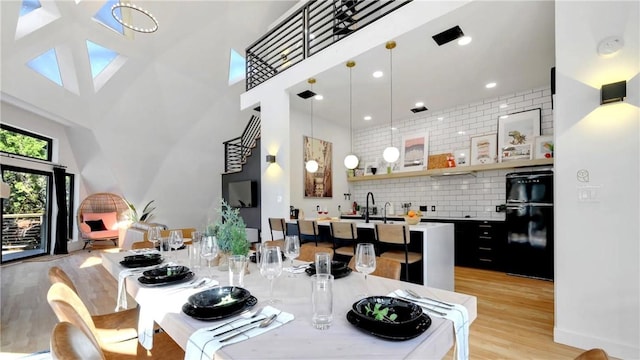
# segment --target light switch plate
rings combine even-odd
[[[583,202],[600,202],[600,194],[602,189],[602,185],[582,185],[577,187],[577,191],[578,201]]]

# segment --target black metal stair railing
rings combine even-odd
[[[311,0],[297,11],[292,14],[246,49],[246,90],[249,90],[281,72],[368,25],[412,1],[408,0],[401,1],[391,0],[386,1],[378,0],[339,0],[325,1]]]
[[[229,140],[224,142],[225,152],[225,173],[242,171],[242,167],[246,160],[246,159],[251,153],[256,144],[256,140],[260,138],[261,133],[260,122],[260,117],[253,115],[250,119],[241,136]]]

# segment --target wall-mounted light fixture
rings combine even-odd
[[[602,85],[601,90],[601,105],[610,103],[623,101],[626,96],[626,81],[622,81],[613,83],[610,84]]]
[[[276,163],[276,156],[274,155],[266,155],[266,161],[269,165],[270,164]]]

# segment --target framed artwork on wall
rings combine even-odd
[[[426,169],[428,162],[429,147],[428,145],[429,133],[427,132],[422,135],[411,135],[403,136],[402,146],[400,149],[400,169],[403,171],[414,171]]]
[[[541,113],[541,108],[505,115],[498,118],[498,154],[500,162],[516,160],[531,159],[533,146],[536,137],[540,135]]]
[[[332,143],[324,140],[303,136],[303,161],[304,197],[321,198],[332,198]],[[310,173],[306,171],[304,164],[312,159],[316,160],[318,164],[318,170],[314,173]]]
[[[553,158],[554,146],[553,135],[545,135],[543,136],[539,136],[535,138],[534,153],[534,158],[536,159]]]
[[[496,137],[496,133],[472,137],[471,138],[470,161],[469,160],[470,165],[475,165],[488,164],[495,163],[497,154]]]
[[[470,155],[469,153],[469,149],[457,149],[453,151],[453,152],[454,159],[456,166],[468,166],[469,164]]]

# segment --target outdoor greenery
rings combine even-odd
[[[3,200],[4,214],[27,214],[36,212],[46,208],[47,183],[46,178],[40,175],[9,171],[3,171],[3,181],[11,185],[11,198]],[[47,153],[47,142],[39,139],[10,131],[4,129],[0,129],[0,151],[12,154],[17,154],[34,158],[42,159],[46,159]]]

